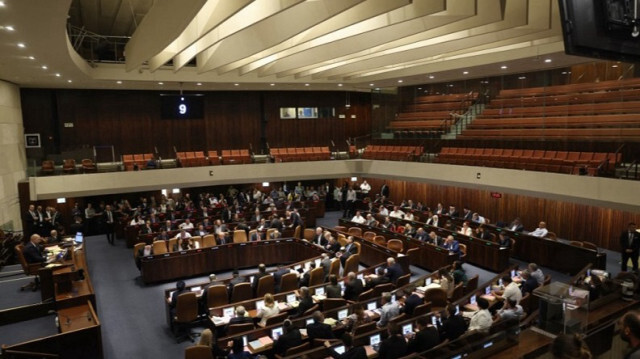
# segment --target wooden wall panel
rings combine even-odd
[[[640,223],[640,212],[627,212],[613,209],[507,193],[501,193],[502,198],[491,198],[491,190],[474,189],[392,180],[385,180],[390,189],[390,199],[396,203],[400,203],[404,199],[411,199],[415,202],[420,201],[434,209],[439,201],[446,207],[454,204],[462,213],[462,208],[466,205],[473,211],[478,213],[487,218],[493,223],[500,221],[510,222],[516,217],[520,217],[527,230],[534,230],[541,220],[545,221],[549,230],[554,232],[561,238],[572,240],[595,242],[600,247],[619,251],[618,238],[629,222]],[[384,180],[372,178],[366,178],[372,187],[372,197],[378,192]],[[345,179],[337,180],[336,184],[341,184]]]
[[[204,92],[205,115],[203,119],[174,120],[161,118],[160,92],[150,91],[128,91],[23,89],[22,93],[25,128],[29,131],[42,133],[44,139],[51,138],[52,145],[44,147],[41,156],[97,145],[114,145],[117,158],[122,154],[152,152],[155,146],[163,157],[174,157],[174,146],[178,151],[253,148],[256,153],[262,153],[263,143],[267,142],[273,147],[322,145],[327,147],[332,139],[341,148],[346,149],[345,139],[370,133],[371,127],[371,95],[367,93],[349,93],[351,108],[345,110],[346,92],[281,91],[267,92],[236,91],[232,92]],[[336,117],[304,120],[279,118],[279,107],[335,107]],[[63,127],[68,122],[74,123],[74,127]],[[346,114],[346,119],[339,119],[338,114]],[[33,157],[41,157],[35,152]]]

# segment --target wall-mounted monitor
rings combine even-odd
[[[204,118],[204,94],[161,94],[161,115],[163,119],[200,119]]]

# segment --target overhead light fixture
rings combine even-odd
[[[341,87],[343,86],[343,84],[339,84],[336,86]]]
[[[369,86],[373,87],[374,85],[374,83],[370,83]]]
[[[178,188],[174,188],[173,190],[172,188],[172,193],[175,194],[180,193],[180,189]]]
[[[115,83],[119,84],[122,84],[122,81],[119,80]]]
[[[66,81],[69,83],[72,83],[72,80],[70,79]]]
[[[619,65],[615,64],[610,67],[614,68],[617,68],[618,66]]]
[[[418,87],[418,90],[422,90],[422,88],[420,87]]]
[[[357,177],[351,177],[351,182],[357,182]]]
[[[311,85],[309,83],[305,83],[306,88],[307,87]]]
[[[58,204],[62,204],[66,203],[66,198],[57,198],[56,201]]]
[[[518,77],[519,80],[523,80],[526,79],[526,76],[522,76]]]
[[[269,187],[269,182],[263,182],[262,185],[262,187]]]
[[[4,1],[0,1],[0,7],[5,7],[5,5]]]
[[[501,69],[504,69],[502,70],[509,68],[505,65],[503,65],[502,64]]]
[[[435,76],[431,75],[430,74],[429,79],[434,79]]]
[[[35,60],[35,57],[33,56],[29,56],[28,59],[33,60]]]
[[[239,83],[234,83],[234,86],[239,86]]]
[[[470,73],[467,71],[463,71],[463,75],[466,75]]]
[[[200,86],[203,84],[199,82],[195,85]]]
[[[61,77],[61,74],[60,73],[56,73],[55,76],[57,77]]]
[[[13,26],[5,26],[4,29],[8,31],[15,31],[15,30]]]
[[[17,46],[20,48],[24,48],[27,46],[23,43],[17,43]]]
[[[165,83],[161,82],[158,82],[158,85],[162,85]]]
[[[44,70],[47,70],[49,68],[45,65],[43,65],[40,67]]]
[[[551,63],[552,61],[552,59],[548,58],[543,61],[546,63]]]
[[[403,80],[401,79],[397,81],[399,82],[397,83],[403,83]]]
[[[271,83],[270,86],[275,86],[275,83]]]

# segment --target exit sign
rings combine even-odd
[[[502,193],[495,192],[491,192],[491,197],[494,198],[502,198]]]

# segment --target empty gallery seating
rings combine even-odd
[[[270,154],[274,162],[310,161],[328,160],[331,159],[331,153],[328,146],[323,147],[319,147],[275,148],[270,148]]]
[[[123,154],[122,159],[123,169],[127,171],[132,171],[137,168],[138,170],[145,169],[148,161],[154,157],[152,153],[148,153],[144,154]]]
[[[587,151],[583,152],[578,152],[547,150],[486,148],[469,148],[443,147],[437,158],[438,163],[481,166],[554,172],[572,174],[586,174],[594,176],[609,173],[621,159],[621,154],[594,152]]]
[[[419,159],[423,152],[423,146],[397,146],[375,145],[368,145],[365,149],[362,158],[367,159],[392,160],[403,161],[413,161]]]
[[[252,158],[250,154],[248,149],[234,149],[232,150],[222,150],[221,156],[222,164],[228,165],[229,164],[247,164],[252,162]]]

